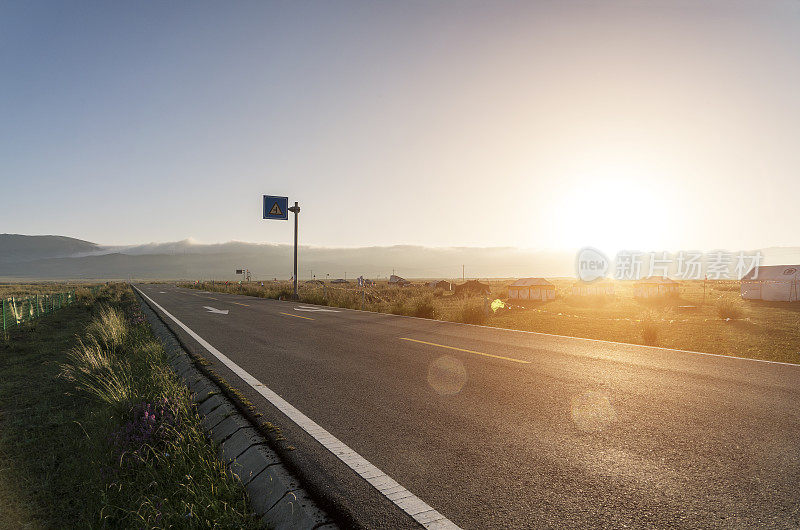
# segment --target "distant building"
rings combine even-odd
[[[509,301],[538,300],[554,300],[556,291],[555,285],[543,278],[522,278],[510,285],[508,289],[508,295]]]
[[[648,277],[634,283],[634,297],[639,298],[649,298],[663,296],[677,296],[679,292],[679,284],[671,279],[664,277]]]
[[[800,265],[779,265],[777,266],[761,266],[748,272],[741,280],[741,298],[750,299],[774,301],[800,301]]]
[[[607,280],[598,280],[590,282],[578,281],[573,284],[570,291],[572,296],[609,296],[614,294],[615,290],[614,284]]]
[[[489,285],[480,282],[476,280],[471,280],[459,285],[456,285],[453,289],[456,296],[490,295],[490,289]]]
[[[444,280],[439,280],[437,281],[433,281],[427,284],[429,287],[435,289],[441,289],[447,291],[452,291],[452,286],[451,282]]]
[[[389,279],[388,283],[391,285],[399,286],[403,286],[410,285],[411,282],[399,276],[392,274]]]

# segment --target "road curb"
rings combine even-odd
[[[269,527],[279,529],[332,530],[338,528],[331,517],[319,508],[284,464],[277,453],[269,447],[269,439],[260,432],[266,425],[254,423],[239,410],[247,404],[229,399],[223,381],[214,381],[221,378],[210,373],[203,363],[203,359],[193,358],[184,348],[180,341],[148,303],[137,293],[143,311],[151,325],[152,331],[162,344],[172,369],[189,389],[192,401],[201,420],[201,426],[218,449],[219,456],[230,472],[242,482],[250,499],[250,505]]]

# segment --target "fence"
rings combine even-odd
[[[22,298],[13,297],[9,299],[2,299],[2,319],[3,333],[5,334],[11,326],[17,326],[21,324],[38,318],[70,304],[76,300],[75,291],[67,291],[67,292],[44,294],[38,294]]]

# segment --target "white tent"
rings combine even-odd
[[[550,282],[542,278],[521,278],[508,287],[508,294],[509,300],[513,300],[517,301],[524,300],[550,300],[555,299],[555,286]]]
[[[750,299],[774,301],[800,301],[800,265],[780,265],[778,266],[761,266],[748,272],[741,280],[741,296],[745,299]]]

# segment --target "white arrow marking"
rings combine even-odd
[[[339,312],[341,311],[331,309],[312,307],[297,307],[293,309],[296,311],[321,312]]]
[[[229,312],[229,310],[221,310],[208,306],[204,306],[204,308],[208,310],[211,313],[227,315]]]

